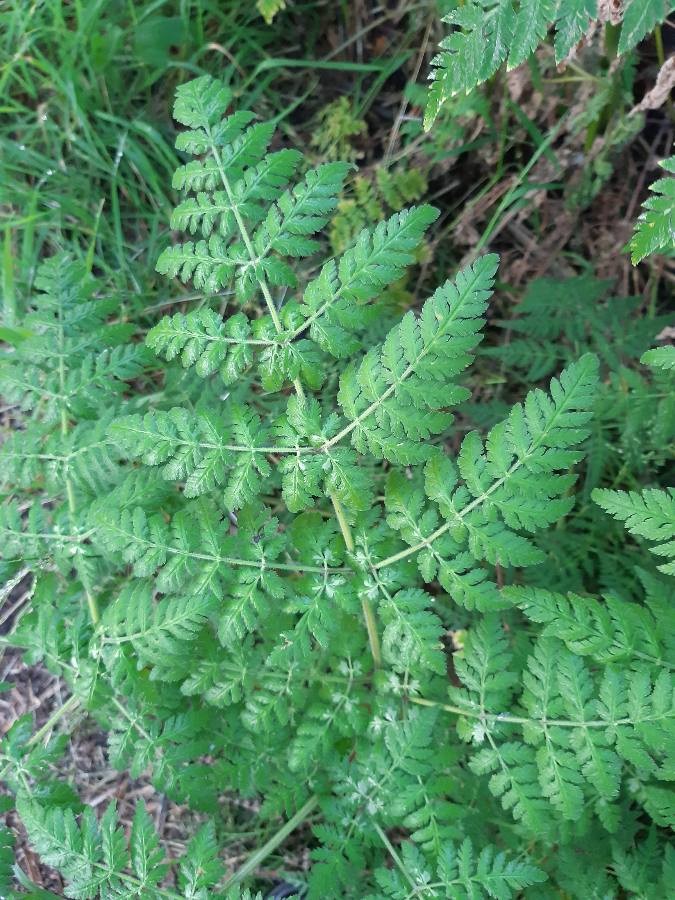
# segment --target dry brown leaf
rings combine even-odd
[[[669,98],[675,86],[675,56],[674,56],[665,61],[658,74],[654,87],[646,93],[641,102],[630,111],[630,115],[649,109],[657,109],[664,105]]]
[[[598,5],[598,19],[603,22],[608,22],[613,25],[618,25],[622,20],[624,13],[624,5],[623,0],[599,0]]]

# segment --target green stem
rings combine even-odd
[[[220,176],[226,192],[240,233],[252,263],[256,258],[256,254],[244,221],[240,213],[228,179],[222,164],[221,158],[214,141],[211,140],[211,149],[217,164]],[[268,285],[265,279],[255,276],[278,334],[284,330]],[[292,381],[299,397],[304,400],[306,394],[298,377]]]
[[[134,537],[132,533],[117,527],[114,529],[118,534],[133,537],[136,543],[155,549],[162,550],[166,553],[184,557],[188,559],[197,559],[220,564],[260,569],[270,569],[293,572],[313,572],[327,574],[336,574],[348,572],[349,569],[341,567],[332,568],[301,563],[280,563],[263,559],[257,560],[252,560],[199,553]],[[109,525],[110,530],[115,526]]]
[[[341,502],[333,491],[329,495],[332,502],[336,516],[345,544],[347,551],[351,553],[354,551],[354,543],[352,533],[343,508]]]
[[[75,695],[71,695],[47,720],[37,731],[32,734],[25,744],[28,748],[33,746],[39,742],[43,736],[47,734],[62,717],[79,705],[80,699]],[[3,781],[8,771],[13,767],[9,764],[0,771],[0,781]]]
[[[382,663],[381,651],[375,616],[372,607],[368,598],[364,595],[361,599],[363,613],[366,625],[373,662],[376,669],[381,667]]]
[[[85,584],[84,588],[91,620],[94,625],[98,624],[100,620],[100,615],[97,600]]]
[[[281,828],[261,847],[253,853],[243,865],[224,882],[223,886],[224,890],[241,882],[256,870],[260,863],[276,849],[310,814],[318,806],[318,796],[312,796],[290,820]]]
[[[389,840],[384,830],[380,827],[378,823],[373,822],[373,825],[382,842],[392,858],[394,862],[402,874],[414,890],[416,891],[418,886],[405,867],[398,854]]]
[[[211,150],[218,167],[219,173],[241,235],[252,263],[256,258],[256,254],[244,221],[240,213],[228,179],[222,164],[221,158],[214,141],[211,138]],[[268,285],[265,279],[255,276],[260,288],[277,333],[283,332],[283,327]],[[294,378],[293,384],[300,399],[305,400],[304,390],[299,378]]]
[[[605,26],[604,44],[605,54],[608,60],[613,60],[617,57],[620,31],[620,26],[607,22]]]
[[[71,695],[47,720],[27,741],[27,746],[32,746],[40,741],[43,736],[48,733],[61,718],[80,704],[80,699],[75,695]]]
[[[657,60],[661,68],[665,63],[665,54],[661,26],[657,25],[654,31],[654,37]]]
[[[240,212],[223,166],[222,161],[214,140],[211,136],[211,151],[218,167],[219,173],[235,218],[237,226],[252,262],[256,259],[257,255]],[[281,322],[268,286],[264,279],[256,277],[277,332],[283,331],[283,327]]]
[[[369,643],[375,667],[380,669],[382,661],[380,645],[375,614],[365,593],[361,599],[362,609],[368,635]],[[330,492],[330,496],[348,553],[353,553],[355,546],[351,529],[340,501],[334,492]]]
[[[514,716],[507,714],[492,714],[480,709],[473,710],[465,707],[455,706],[419,697],[409,696],[409,702],[426,707],[437,708],[458,715],[479,719],[493,723],[500,723],[524,725],[552,726],[564,728],[599,728],[606,729],[621,725],[636,725],[635,720],[628,717],[615,720],[606,720],[598,719],[594,720],[578,721],[566,719],[552,719]],[[675,717],[675,712],[667,712],[660,715],[647,716],[640,719],[640,723],[651,721],[659,721]]]

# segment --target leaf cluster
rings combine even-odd
[[[115,323],[84,268],[62,256],[44,264],[30,319],[32,332],[1,369],[13,403],[24,412],[24,437],[1,448],[7,497],[0,508],[0,542],[14,578],[32,577],[32,600],[10,640],[67,681],[70,709],[85,708],[107,732],[109,761],[206,817],[181,859],[168,860],[142,802],[126,835],[112,805],[99,818],[47,774],[67,739],[44,744],[26,719],[1,744],[2,769],[31,842],[46,863],[61,871],[69,897],[248,897],[236,886],[297,827],[310,848],[310,867],[298,880],[310,897],[552,897],[591,885],[594,894],[666,897],[673,860],[665,834],[673,821],[673,655],[666,578],[672,573],[673,489],[618,490],[583,464],[614,359],[647,351],[648,337],[621,327],[634,301],[603,302],[608,286],[583,278],[571,286],[592,308],[581,323],[558,309],[550,283],[534,285],[515,320],[517,368],[531,388],[468,434],[455,417],[471,394],[466,374],[477,352],[500,261],[490,253],[459,270],[395,322],[379,321],[381,295],[409,269],[438,212],[429,205],[405,208],[361,231],[334,257],[324,240],[350,166],[336,161],[311,168],[295,150],[275,149],[274,127],[239,109],[225,84],[203,76],[178,87],[174,115],[182,127],[174,186],[182,195],[171,221],[177,240],[160,254],[158,272],[194,286],[200,299],[154,323],[143,350]],[[551,577],[580,472],[587,502],[604,521],[608,544],[632,536],[651,545],[628,587],[611,592]],[[224,788],[253,803],[266,843],[237,871],[225,872],[218,856],[227,839],[221,808]],[[671,353],[655,347],[644,358],[669,378]],[[143,383],[150,349],[165,377]],[[529,350],[556,342],[548,357],[535,359]],[[619,334],[625,343],[605,351],[602,338]],[[250,831],[251,817],[241,814],[236,827]]]

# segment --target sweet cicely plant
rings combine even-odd
[[[186,238],[166,247],[157,271],[195,287],[201,301],[156,323],[146,344],[170,365],[152,393],[133,399],[107,430],[116,458],[127,459],[114,484],[87,508],[87,540],[108,563],[94,618],[48,653],[68,660],[74,691],[106,723],[113,762],[137,774],[150,769],[158,788],[212,817],[172,882],[142,810],[128,856],[110,813],[99,826],[89,814],[80,822],[15,784],[29,836],[69,880],[68,896],[228,897],[293,830],[302,827],[313,859],[307,881],[311,898],[542,897],[616,895],[617,884],[647,885],[653,897],[667,896],[663,829],[672,819],[672,656],[655,578],[647,607],[622,598],[570,597],[527,585],[527,567],[547,565],[536,534],[560,520],[574,503],[573,488],[598,384],[598,362],[588,354],[563,370],[546,391],[535,388],[486,434],[457,435],[451,411],[470,395],[460,381],[478,345],[499,259],[484,255],[439,286],[417,309],[399,317],[386,291],[410,266],[438,212],[428,205],[408,209],[362,233],[341,256],[324,260],[322,238],[350,167],[336,162],[308,169],[297,150],[271,150],[275,130],[246,111],[229,112],[233,97],[224,85],[206,76],[179,87],[173,115],[183,127],[176,146],[184,156],[173,183],[183,195],[170,226]],[[223,873],[217,862],[219,797],[226,790],[257,799],[272,836],[239,870]],[[611,871],[595,865],[598,857],[613,860]],[[60,587],[70,604],[78,589]],[[51,615],[67,616],[65,599]]]

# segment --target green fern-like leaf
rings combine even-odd
[[[557,14],[556,32],[554,42],[556,63],[560,63],[566,59],[588,31],[597,13],[597,0],[565,0],[559,7]]]
[[[660,165],[668,174],[652,183],[650,187],[652,194],[644,203],[644,210],[638,219],[633,237],[630,244],[632,261],[634,265],[653,253],[671,253],[675,247],[675,156],[662,161]],[[637,3],[631,5],[637,8]]]
[[[288,311],[286,318],[290,326],[295,325],[292,334],[309,329],[309,335],[323,349],[339,359],[355,351],[359,344],[354,342],[353,332],[362,328],[367,321],[364,316],[363,305],[377,296],[381,290],[401,277],[406,267],[414,261],[413,252],[419,245],[427,228],[437,218],[438,212],[431,206],[425,205],[404,210],[372,229],[362,229],[353,246],[345,251],[337,262],[331,261],[325,264],[319,276],[307,285],[299,311],[301,318],[296,326],[292,309]]]
[[[189,241],[165,250],[157,264],[157,271],[172,278],[178,276],[185,282],[193,280],[196,288],[214,293],[233,281],[242,300],[250,297],[255,286],[261,279],[273,285],[295,285],[295,276],[283,257],[309,256],[319,246],[307,237],[324,227],[335,204],[348,167],[341,163],[327,163],[308,173],[303,183],[279,196],[277,205],[271,207],[265,219],[243,243],[230,244],[223,225],[218,233],[212,233],[210,237],[196,242]],[[220,157],[213,137],[209,137],[206,144]],[[202,230],[215,223],[202,215]],[[238,207],[235,223],[243,222],[243,210]],[[258,148],[264,153],[266,144]],[[201,143],[196,149],[203,150]]]
[[[471,359],[470,352],[478,341],[477,334],[497,264],[497,257],[487,256],[459,274],[454,284],[448,282],[424,304],[419,320],[410,312],[389,335],[381,348],[371,350],[361,363],[346,370],[341,377],[338,401],[351,424],[352,442],[358,450],[399,462],[419,461],[431,451],[421,447],[419,442],[445,429],[451,419],[439,409],[466,399],[466,392],[453,386],[449,379],[467,366]]]
[[[669,345],[658,348],[656,348],[646,351],[639,360],[644,364],[654,368],[658,368],[666,370],[671,370],[675,369],[675,346]]]
[[[549,831],[554,826],[542,803],[542,795],[563,820],[576,821],[590,796],[611,829],[613,819],[605,809],[617,799],[627,771],[635,765],[648,777],[667,778],[672,755],[669,747],[675,698],[670,667],[662,668],[654,679],[643,665],[628,673],[609,667],[597,679],[579,657],[566,650],[554,638],[538,638],[522,674],[523,692],[520,702],[527,715],[515,715],[502,711],[512,706],[511,696],[518,681],[497,621],[491,620],[472,632],[455,667],[464,688],[449,692],[463,717],[457,727],[462,738],[478,746],[486,744],[470,761],[473,772],[490,775],[490,789],[515,816],[533,829]],[[523,740],[514,740],[517,729],[522,729]],[[666,788],[653,783],[655,795]]]
[[[128,891],[157,897],[157,886],[164,876],[166,869],[155,832],[142,801],[137,805],[129,845],[128,857],[123,829],[118,828],[114,804],[109,806],[99,824],[91,808],[85,809],[78,824],[71,810],[57,807],[45,811],[32,801],[23,799],[17,805],[30,840],[46,863],[58,869],[67,883],[66,896],[72,898],[87,898],[101,894],[122,896]],[[127,872],[130,860],[132,873]]]
[[[261,291],[268,313],[253,325],[240,312],[222,322],[210,309],[164,319],[148,334],[149,345],[170,359],[180,354],[184,366],[196,364],[198,375],[207,376],[218,369],[229,384],[256,360],[265,389],[276,392],[286,382],[299,380],[316,389],[323,381],[322,351],[339,358],[353,354],[360,345],[355,336],[373,319],[365,304],[404,273],[437,211],[428,206],[403,210],[371,230],[364,229],[339,259],[325,263],[319,275],[307,284],[301,302],[290,299],[280,307],[271,294],[297,286],[292,260],[316,252],[321,246],[312,236],[324,228],[337,203],[349,165],[331,161],[308,171],[301,182],[288,186],[302,157],[297,151],[266,152],[274,130],[265,123],[251,124],[252,114],[242,111],[225,116],[232,95],[225,86],[206,76],[179,88],[174,112],[177,120],[190,128],[177,138],[178,148],[201,157],[178,168],[173,185],[189,195],[174,211],[171,227],[201,237],[166,249],[157,263],[159,273],[193,282],[198,290],[213,294],[232,285],[242,301]]]
[[[169,361],[178,356],[184,368],[194,366],[199,377],[207,377],[218,370],[226,384],[236,381],[240,374],[252,363],[251,345],[259,342],[249,341],[250,327],[248,320],[242,315],[234,315],[224,322],[210,309],[204,308],[184,315],[179,313],[161,320],[147,335],[146,342],[149,347]]]
[[[13,883],[14,837],[11,831],[3,825],[0,829],[0,891],[2,896],[9,896]]]
[[[529,394],[524,404],[515,406],[506,420],[493,428],[484,444],[474,432],[464,439],[456,465],[442,456],[432,457],[426,465],[425,493],[435,505],[423,512],[424,496],[403,480],[391,478],[387,499],[390,523],[411,547],[379,563],[382,567],[417,552],[420,571],[425,581],[437,577],[455,600],[470,609],[497,608],[501,601],[478,563],[485,561],[510,566],[532,565],[543,560],[537,548],[517,531],[533,532],[551,523],[569,509],[569,500],[563,496],[571,482],[569,475],[559,474],[580,459],[578,451],[569,449],[585,438],[597,377],[597,360],[587,355],[551,382],[551,397],[538,390]]]
[[[218,857],[218,845],[214,824],[209,822],[201,827],[190,841],[180,864],[179,884],[186,900],[200,900],[208,895],[208,889],[218,883],[223,873],[223,867]]]
[[[633,48],[660,24],[673,9],[672,0],[630,0],[626,4],[618,47],[618,53],[624,53]]]
[[[11,356],[0,363],[0,389],[7,400],[27,411],[40,409],[40,418],[47,423],[60,421],[61,417],[95,418],[99,410],[114,405],[125,387],[124,381],[137,377],[147,360],[141,346],[120,343],[129,333],[104,323],[111,310],[110,302],[94,299],[94,283],[82,265],[73,261],[66,253],[48,259],[41,265],[36,281],[37,294],[26,320],[32,333]]]
[[[502,596],[516,603],[531,621],[544,625],[542,635],[559,637],[574,654],[588,656],[605,663],[632,658],[651,661],[656,665],[669,665],[669,648],[663,644],[654,616],[645,607],[608,595],[603,600],[571,594],[567,596],[540,588],[508,587],[502,591]]]
[[[432,598],[423,591],[411,589],[406,591],[400,591],[387,602],[380,606],[380,613],[385,625],[383,636],[383,653],[386,660],[393,668],[403,671],[410,669],[426,668],[443,675],[445,664],[440,639],[443,632],[441,622],[431,608],[433,603]]]
[[[439,875],[444,886],[459,896],[458,887],[468,894],[478,889],[490,896],[509,898],[522,889],[545,880],[544,872],[527,861],[511,861],[502,853],[496,853],[492,847],[483,848],[478,856],[474,856],[473,848],[469,839],[465,840],[459,848],[448,847],[441,858],[439,866]]]
[[[563,62],[594,22],[603,17],[596,0],[526,0],[517,4],[512,0],[468,0],[443,19],[453,29],[440,45],[440,52],[433,60],[432,82],[425,114],[425,128],[430,128],[444,102],[457,94],[467,93],[493,76],[506,59],[510,69],[524,62],[545,39],[549,29],[555,27],[555,55],[557,64]],[[672,0],[628,0],[619,11],[624,14],[617,51],[622,54],[632,49],[673,10]]]
[[[110,431],[129,456],[141,458],[146,465],[161,465],[164,479],[184,481],[186,497],[194,497],[212,491],[217,485],[224,485],[224,502],[229,509],[238,509],[259,493],[262,478],[269,476],[270,468],[265,453],[267,434],[258,417],[250,410],[237,406],[232,406],[228,423],[211,414],[194,415],[180,408],[119,419]]]
[[[350,230],[341,253],[329,259],[326,234],[349,165],[310,166],[296,150],[277,150],[273,126],[233,107],[233,90],[206,76],[179,87],[175,107],[182,160],[173,182],[182,195],[170,225],[186,242],[163,253],[158,268],[194,283],[198,296],[180,295],[180,311],[155,323],[146,342],[165,362],[142,378],[145,357],[128,325],[108,321],[118,308],[77,264],[61,256],[41,268],[23,332],[14,334],[2,365],[17,432],[0,448],[2,599],[20,590],[17,628],[3,638],[59,677],[71,694],[49,723],[59,734],[44,744],[24,715],[0,743],[0,767],[37,853],[61,872],[66,897],[251,897],[246,889],[223,887],[264,875],[255,865],[303,822],[294,841],[311,844],[311,867],[296,876],[312,897],[507,897],[540,891],[544,874],[521,853],[525,845],[551,880],[550,894],[667,896],[671,863],[664,831],[673,822],[673,652],[667,579],[624,562],[622,528],[585,501],[565,527],[544,531],[573,508],[574,468],[584,459],[593,411],[599,409],[584,488],[622,483],[634,461],[644,484],[669,457],[668,348],[647,351],[645,361],[663,369],[646,374],[623,362],[645,352],[662,328],[658,318],[632,330],[636,298],[609,298],[610,285],[588,276],[559,284],[541,279],[526,293],[512,328],[520,334],[499,357],[507,374],[529,370],[524,382],[561,373],[509,409],[506,392],[483,391],[472,413],[486,433],[453,426],[451,408],[467,396],[461,375],[474,356],[496,271],[496,256],[479,257],[397,322],[392,287],[416,261],[438,211],[426,205],[403,209],[421,183],[398,170],[376,175],[377,189],[354,188],[375,226]],[[75,707],[107,730],[110,765],[151,782],[168,800],[199,813],[201,825],[181,858],[166,861],[146,808],[139,804],[127,834],[111,806],[97,819],[54,775]],[[574,42],[597,12],[589,0],[542,3],[475,0],[458,6],[451,50],[465,64],[460,83],[526,59],[554,24],[557,48]],[[668,493],[652,487],[640,494],[602,493],[633,530],[669,558]],[[244,817],[253,855],[223,878],[222,793],[257,800]],[[595,348],[609,372],[598,380],[598,360],[583,347]],[[18,870],[19,890],[36,891]],[[597,463],[598,444],[611,461]]]
[[[630,533],[657,543],[649,549],[658,556],[663,557],[668,561],[658,567],[660,571],[670,575],[675,574],[675,489],[671,488],[665,490],[647,489],[639,493],[601,489],[593,490],[593,499],[607,512],[615,518],[623,522]]]
[[[544,872],[526,860],[510,860],[505,853],[497,852],[493,846],[486,846],[476,855],[471,840],[467,837],[459,846],[452,843],[445,845],[441,852],[435,873],[413,844],[405,843],[401,849],[400,871],[381,869],[376,872],[376,879],[384,897],[402,900],[410,896],[411,889],[420,896],[458,898],[470,897],[481,898],[489,897],[504,900],[517,896],[525,887],[547,880]]]
[[[120,647],[127,643],[132,645],[137,655],[139,664],[156,667],[165,679],[170,679],[172,670],[178,663],[178,671],[183,671],[180,663],[186,652],[186,644],[197,637],[214,605],[211,597],[203,595],[186,598],[176,597],[155,601],[150,586],[140,581],[136,581],[124,590],[106,610],[102,620],[103,630],[101,641],[102,647]]]

